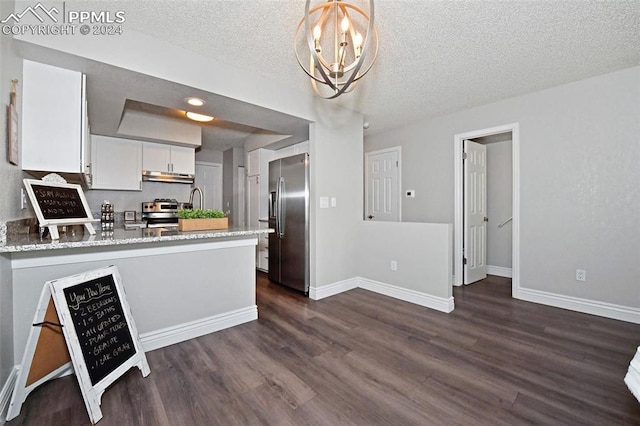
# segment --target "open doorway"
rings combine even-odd
[[[454,191],[454,285],[461,286],[465,281],[465,256],[468,260],[469,235],[465,236],[465,231],[470,223],[465,223],[465,215],[468,221],[469,214],[465,214],[465,169],[463,158],[465,141],[472,140],[479,144],[484,150],[488,144],[497,144],[490,148],[489,152],[501,150],[497,143],[510,140],[511,162],[511,217],[501,217],[505,213],[499,214],[495,217],[489,217],[486,209],[480,220],[490,227],[493,240],[503,233],[501,231],[508,225],[511,229],[511,264],[510,273],[512,277],[512,296],[516,297],[519,286],[519,145],[519,128],[518,123],[511,124],[454,135],[454,157],[455,161],[454,174]],[[483,267],[486,272],[504,276],[509,272],[506,267],[497,268],[486,261],[487,245],[488,239],[484,237],[484,254]],[[483,273],[476,271],[476,276]],[[503,151],[497,155],[503,155]],[[473,260],[478,263],[478,259]],[[467,243],[465,248],[465,239]]]

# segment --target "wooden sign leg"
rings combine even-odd
[[[22,405],[29,394],[39,386],[47,381],[72,373],[73,368],[61,327],[51,324],[60,324],[59,320],[51,294],[49,286],[44,285],[34,317],[33,325],[30,331],[18,376],[15,384],[6,419],[8,421],[18,416]]]

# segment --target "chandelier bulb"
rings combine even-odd
[[[358,32],[356,32],[354,43],[357,49],[362,47],[363,38],[362,35]]]
[[[369,0],[369,13],[345,0],[305,0],[305,14],[298,24],[295,37],[294,46],[297,62],[311,79],[313,89],[321,97],[331,99],[352,91],[358,82],[371,68],[376,58],[378,50],[378,36],[373,21],[374,0]],[[328,94],[325,89],[319,90],[320,86],[329,89]],[[312,1],[317,5],[311,6]],[[323,55],[325,49],[328,53]],[[350,20],[355,17],[355,21]]]
[[[348,16],[344,16],[341,23],[341,28],[343,33],[346,33],[349,28],[349,21],[347,17]]]

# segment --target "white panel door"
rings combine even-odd
[[[204,196],[204,204],[203,208],[212,209],[217,209],[222,210],[222,165],[215,163],[199,163],[201,162],[195,164],[195,185],[202,189]]]
[[[375,221],[400,221],[400,201],[399,150],[395,149],[377,151],[365,154],[367,158],[366,169],[366,204],[365,219]]]
[[[486,234],[487,216],[486,201],[487,197],[486,184],[487,167],[486,160],[486,146],[470,141],[464,140],[464,152],[466,157],[464,161],[464,221],[465,225],[464,234],[464,250],[466,261],[464,268],[464,284],[469,284],[486,278]]]

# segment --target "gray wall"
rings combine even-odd
[[[512,268],[512,221],[501,228],[497,226],[512,215],[512,146],[511,141],[487,143],[487,215],[489,219],[487,230],[487,265],[508,268]]]
[[[447,300],[452,297],[452,225],[445,224],[361,221],[360,247],[356,257],[358,264],[359,276],[394,286]],[[390,265],[392,260],[397,261],[397,270],[392,272]]]
[[[22,60],[13,52],[14,46],[12,38],[2,35],[0,39],[0,142],[2,156],[0,163],[0,180],[2,188],[0,192],[0,221],[25,217],[29,216],[29,210],[19,210],[19,192],[22,185],[23,173],[18,166],[12,165],[8,162],[7,147],[7,109],[9,104],[11,83],[12,79],[22,80]],[[12,302],[12,284],[9,261],[4,256],[0,256],[0,386],[4,385],[14,364],[13,354],[12,317],[13,313]],[[15,1],[0,1],[0,16],[4,17],[13,11]],[[21,85],[18,85],[18,107],[20,107],[21,93]],[[4,418],[0,413],[0,421]]]
[[[392,131],[365,137],[366,151],[401,144],[403,153],[403,186],[418,190],[415,205],[403,205],[403,216],[407,221],[453,222],[454,197],[453,178],[453,135],[516,122],[520,122],[520,246],[521,260],[520,287],[631,307],[640,307],[640,289],[637,284],[640,268],[636,258],[640,248],[636,222],[640,208],[640,144],[638,140],[640,129],[640,66],[501,101],[410,125]],[[587,282],[577,282],[574,277],[576,268],[587,269]]]
[[[145,201],[152,201],[156,198],[174,198],[179,201],[188,201],[189,197],[189,193],[192,185],[186,184],[172,183],[152,182],[144,181],[142,184],[142,191],[123,191],[101,190],[85,190],[84,192],[92,212],[99,212],[101,204],[106,200],[110,201],[114,206],[116,211],[133,210],[141,213],[141,203]]]
[[[20,210],[20,189],[24,175],[19,166],[13,165],[8,162],[7,145],[7,109],[9,104],[11,84],[11,80],[18,79],[17,98],[18,111],[21,111],[22,89],[22,59],[15,51],[16,46],[11,37],[2,35],[0,39],[0,146],[2,146],[2,156],[0,162],[0,180],[2,187],[2,193],[0,205],[0,220],[16,219],[35,215],[31,209]],[[2,0],[0,4],[0,16],[4,17],[13,11],[15,2]]]
[[[203,147],[196,151],[196,161],[203,162],[216,163],[223,164],[223,153],[224,152],[204,147]]]
[[[222,247],[225,242],[177,242],[160,247],[156,245],[140,245],[64,250],[60,253],[17,253],[12,256],[17,266],[14,271],[14,315],[15,361],[20,362],[27,342],[30,326],[44,283],[48,281],[114,265],[118,268],[138,332],[142,335],[178,325],[198,321],[255,305],[255,270],[249,266],[255,258],[255,246]],[[159,283],[171,283],[175,285],[159,285]],[[208,273],[202,273],[204,264]]]

